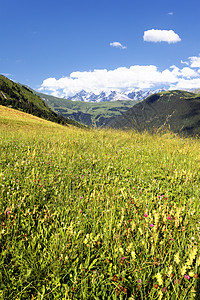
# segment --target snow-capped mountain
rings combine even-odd
[[[67,98],[70,100],[76,101],[93,102],[104,102],[122,100],[142,100],[149,96],[149,95],[165,91],[165,89],[161,89],[153,90],[150,89],[146,90],[137,90],[133,89],[128,91],[123,92],[113,91],[109,92],[101,91],[100,93],[96,94],[92,92],[87,92],[84,90],[82,90],[74,95],[70,97]]]

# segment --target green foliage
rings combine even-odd
[[[197,95],[189,92],[176,90],[174,91],[169,91],[156,94],[150,96],[143,101],[137,104],[126,112],[120,116],[108,122],[107,126],[112,128],[123,129],[133,129],[139,131],[147,131],[155,133],[159,131],[163,132],[167,130],[186,136],[194,136],[199,135],[200,129],[200,98],[198,94]]]
[[[64,125],[71,124],[75,126],[84,127],[72,120],[69,120],[57,114],[49,108],[43,100],[38,96],[37,96],[30,90],[26,87],[15,83],[12,81],[1,75],[0,76],[0,105],[7,106],[39,117],[44,119]]]
[[[200,210],[199,206],[200,156],[199,151],[200,141],[193,139],[181,139],[169,133],[163,136],[106,130],[88,130],[60,127],[53,130],[48,128],[39,129],[33,126],[31,130],[22,126],[18,131],[0,126],[0,247],[1,251],[0,268],[0,299],[130,299],[198,299],[199,272],[200,258],[198,250],[200,229],[199,218]]]

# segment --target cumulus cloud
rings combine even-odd
[[[199,88],[200,86],[200,76],[199,78],[195,78],[191,79],[180,78],[178,82],[174,85],[172,85],[170,86],[170,90],[177,89],[192,89]]]
[[[184,77],[188,79],[194,77],[198,77],[199,75],[195,70],[188,67],[185,67],[181,69],[175,66],[171,66],[170,68],[172,69],[172,72],[177,78]]]
[[[199,57],[193,56],[194,57],[189,57],[190,63],[190,67],[193,68],[200,68],[200,55]]]
[[[145,31],[143,37],[144,41],[149,42],[166,42],[170,44],[172,43],[176,43],[181,41],[181,39],[178,34],[177,34],[172,30],[165,30],[151,29],[153,30],[149,30]]]
[[[109,44],[111,45],[110,46],[117,48],[124,49],[128,48],[127,47],[122,45],[120,42],[113,42]]]
[[[40,90],[59,97],[69,97],[82,90],[89,92],[99,93],[101,90],[108,92],[114,90],[119,91],[129,91],[135,89],[157,88],[162,86],[174,88],[179,89],[177,88],[186,89],[196,87],[200,87],[200,74],[197,69],[189,67],[179,68],[175,65],[161,71],[154,65],[134,65],[128,68],[122,67],[113,70],[101,69],[90,71],[81,72],[79,71],[71,73],[69,76],[58,79],[54,78],[48,78],[43,81]],[[189,57],[191,64],[194,62]]]

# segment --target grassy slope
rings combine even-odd
[[[138,102],[136,101],[117,101],[109,102],[91,103],[79,101],[74,101],[55,97],[40,93],[33,91],[38,95],[46,102],[51,109],[60,114],[66,117],[70,117],[77,121],[89,126],[95,125],[99,127],[103,125],[110,119],[117,116],[126,111],[135,104]]]
[[[73,121],[65,118],[57,114],[48,107],[42,99],[34,94],[29,89],[14,82],[1,75],[0,76],[0,105],[2,105],[14,108],[39,117],[50,121],[65,125],[72,124],[76,126],[81,126]]]
[[[37,129],[35,128],[42,130],[46,128],[49,129],[63,129],[63,126],[54,122],[48,121],[30,114],[25,113],[21,111],[0,105],[0,127],[2,128],[9,129],[13,128],[14,130],[19,129],[27,128],[32,129]]]
[[[135,129],[139,131],[147,130],[151,131],[164,130],[170,130],[177,133],[182,133],[188,135],[194,135],[199,134],[200,130],[200,95],[195,94],[183,91],[169,91],[150,96],[143,101],[137,104],[121,116],[115,119],[109,123],[109,126],[113,128],[131,128]]]
[[[0,298],[5,300],[16,299],[24,300],[31,299],[133,299],[137,300],[146,299],[188,299],[199,300],[200,290],[198,275],[200,271],[199,234],[200,197],[199,192],[200,170],[199,140],[191,139],[181,139],[171,134],[161,136],[111,130],[87,130],[57,125],[5,107],[0,107],[0,268]]]

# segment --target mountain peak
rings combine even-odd
[[[67,98],[70,100],[76,101],[93,102],[106,102],[122,100],[142,100],[149,96],[149,95],[164,91],[165,91],[165,89],[153,90],[150,89],[146,90],[147,89],[143,90],[144,89],[138,90],[133,89],[128,91],[120,92],[116,90],[111,90],[110,92],[100,91],[101,92],[95,94],[94,92],[87,92],[84,90],[82,90],[74,95],[70,97]]]

